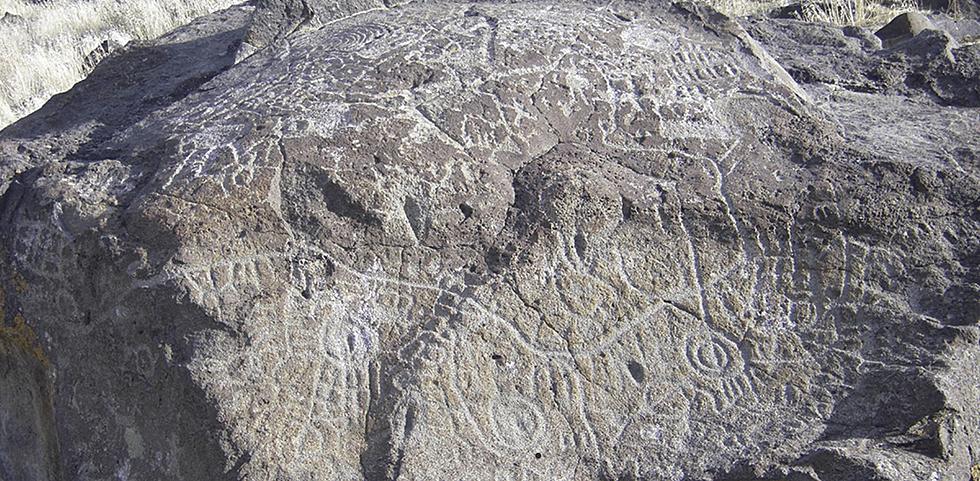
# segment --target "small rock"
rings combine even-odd
[[[879,37],[871,33],[871,31],[865,28],[856,26],[844,26],[841,30],[846,37],[853,38],[861,42],[862,48],[868,51],[873,51],[881,49],[882,43]]]
[[[11,12],[5,12],[0,18],[0,25],[5,24],[14,24],[25,23],[24,17],[15,14]]]
[[[112,39],[107,39],[102,42],[83,59],[83,67],[86,72],[90,72],[92,70],[105,58],[122,46],[122,44]]]
[[[802,20],[804,17],[804,11],[803,4],[798,2],[779,7],[770,11],[768,16],[772,18],[791,19]]]
[[[947,33],[943,31],[930,29],[923,32],[909,40],[896,44],[896,50],[902,51],[903,55],[912,58],[917,58],[919,63],[928,63],[936,59],[943,58],[950,64],[955,64],[956,60],[953,54],[953,49],[958,47],[957,42]]]
[[[924,30],[934,28],[932,24],[928,18],[921,14],[916,12],[907,12],[896,17],[890,22],[875,33],[882,41],[884,47],[888,48],[896,44],[911,38],[917,35]]]

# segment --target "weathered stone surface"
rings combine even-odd
[[[76,157],[91,158],[86,150],[98,148],[103,141],[155,111],[179,100],[234,63],[236,53],[250,24],[253,7],[246,5],[232,8],[197,20],[181,29],[167,34],[151,42],[130,42],[99,63],[90,75],[67,92],[56,95],[35,113],[3,129],[4,137],[20,139],[16,144],[6,143],[0,147],[17,149],[6,153],[0,166],[0,191],[5,190],[13,175],[52,158]]]
[[[932,22],[923,14],[916,12],[906,12],[897,16],[886,25],[875,32],[875,35],[881,38],[886,47],[909,39],[928,29],[934,29]]]
[[[850,28],[839,29],[828,25],[811,24],[797,20],[760,18],[748,18],[742,22],[752,37],[758,39],[798,83],[805,85],[832,85],[855,92],[895,95],[926,100],[952,106],[980,107],[980,45],[972,42],[961,46],[945,31],[925,30],[915,37],[883,50],[874,35],[864,29]]]
[[[115,38],[108,38],[102,41],[99,45],[88,53],[83,60],[82,67],[86,72],[90,72],[104,59],[125,45],[124,43],[119,41]]]
[[[706,9],[657,3],[419,2],[364,11],[308,29],[286,28],[244,61],[234,64],[239,41],[257,28],[238,14],[180,32],[208,52],[199,63],[181,64],[182,88],[114,55],[95,71],[130,67],[137,82],[116,92],[95,76],[56,102],[77,121],[61,122],[52,107],[2,132],[0,183],[0,367],[0,420],[16,414],[20,438],[0,437],[0,475],[15,479],[474,479],[957,479],[978,463],[979,264],[978,110],[912,89],[857,92],[818,79],[798,84],[769,54],[772,42]],[[39,394],[29,400],[6,393],[15,382]],[[102,105],[79,94],[103,88]],[[780,29],[760,23],[749,28],[757,34]],[[170,96],[133,97],[140,88]]]
[[[305,27],[312,28],[365,11],[388,8],[395,1],[391,0],[257,0],[255,12],[243,45],[244,51],[239,56],[246,56],[258,49],[264,47],[277,40],[281,40],[298,29]]]
[[[21,317],[15,317],[10,326],[0,326],[0,428],[0,474],[4,480],[60,479],[57,440],[53,421],[51,382],[48,376],[50,366],[40,347],[36,345],[36,338],[34,333]],[[3,302],[0,297],[0,313]]]
[[[930,20],[937,28],[950,34],[955,40],[961,44],[974,43],[980,41],[980,21],[974,19],[953,17],[941,14],[931,15]]]

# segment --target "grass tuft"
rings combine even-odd
[[[803,20],[827,23],[840,26],[858,26],[872,28],[882,26],[899,14],[920,9],[914,0],[889,1],[887,5],[873,0],[803,0],[802,5]],[[781,0],[701,0],[723,13],[733,17],[763,14],[780,7],[785,6],[791,1]]]
[[[894,3],[887,6],[871,1],[861,0],[831,0],[833,1],[807,3],[804,7],[805,20],[821,22],[842,26],[880,27],[887,23],[896,16],[902,13],[919,10],[911,0],[906,0]]]

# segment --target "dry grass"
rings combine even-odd
[[[720,12],[732,17],[737,17],[761,14],[764,14],[776,8],[783,6],[786,2],[782,2],[771,0],[699,0],[703,3],[709,5]]]
[[[894,5],[885,6],[875,2],[863,0],[835,0],[827,3],[812,3],[805,6],[804,13],[807,20],[824,22],[842,26],[849,25],[872,27],[882,26],[901,13],[920,10],[911,0],[905,0]]]
[[[873,0],[809,0],[803,2],[803,20],[828,23],[841,26],[860,26],[872,28],[882,26],[900,13],[920,10],[914,0],[903,0],[886,6]],[[707,4],[731,16],[740,16],[762,14],[786,5],[789,1],[757,0],[702,0]]]
[[[0,128],[37,109],[54,94],[67,90],[88,73],[83,66],[85,57],[103,41],[109,39],[122,43],[134,39],[146,39],[153,38],[189,21],[195,17],[233,5],[241,0],[47,0],[39,2],[28,0],[0,0],[0,93]]]

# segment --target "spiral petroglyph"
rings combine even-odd
[[[964,105],[973,50],[968,45],[923,67],[909,56],[864,53],[861,32],[819,29],[817,37],[794,39],[835,59],[778,57],[737,23],[699,6],[626,1],[391,1],[262,0],[231,20],[205,20],[168,42],[108,58],[93,77],[54,101],[46,111],[0,133],[0,425],[0,475],[16,479],[472,480],[953,479],[974,463],[976,410],[977,160],[976,110]],[[786,38],[801,23],[757,18],[764,39]],[[835,70],[857,65],[861,76],[824,84]],[[933,77],[891,78],[921,68]],[[942,41],[928,32],[914,42]]]
[[[370,23],[368,24],[359,24],[350,26],[331,33],[328,37],[323,40],[323,44],[326,49],[334,51],[357,53],[367,48],[372,44],[390,35],[395,29],[385,24]]]

